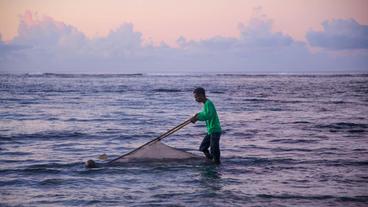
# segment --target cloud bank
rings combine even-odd
[[[158,46],[151,43],[145,43],[142,34],[134,30],[134,26],[129,23],[124,23],[104,37],[94,38],[88,38],[76,28],[46,16],[40,17],[36,14],[28,11],[21,16],[17,36],[6,44],[0,39],[0,73],[42,73],[46,72],[59,73],[147,73],[167,72],[171,73],[194,72],[216,72],[221,73],[244,72],[323,72],[336,71],[340,72],[367,71],[368,67],[367,32],[367,26],[359,24],[353,20],[337,20],[323,23],[324,31],[307,33],[307,42],[297,41],[287,34],[272,31],[272,21],[264,17],[255,17],[246,24],[239,24],[239,37],[224,37],[218,36],[201,40],[187,40],[184,36],[177,39],[178,47],[171,47],[163,42]],[[318,52],[311,52],[310,46],[320,47],[333,50],[322,50]],[[334,50],[347,49],[348,51],[340,54]]]
[[[319,32],[313,31],[308,32],[306,36],[311,45],[313,46],[325,48],[333,50],[352,49],[368,49],[368,25],[361,25],[353,19],[346,19],[348,20],[340,19],[334,19],[336,20],[326,21],[322,23],[323,27],[323,31]]]

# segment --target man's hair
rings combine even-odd
[[[205,95],[205,89],[201,87],[197,87],[199,88],[194,89],[193,93],[196,94],[200,94]]]

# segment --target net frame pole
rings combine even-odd
[[[129,152],[114,159],[108,162],[108,164],[109,164],[123,157],[135,152],[140,149],[154,142],[159,141],[165,138],[181,129],[190,123],[191,123],[191,119],[194,117],[191,117],[182,123],[173,128],[169,130],[157,137],[144,144],[137,148]]]

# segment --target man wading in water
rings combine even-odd
[[[192,123],[195,123],[197,121],[205,121],[208,133],[204,138],[200,146],[199,150],[203,152],[208,159],[213,160],[215,164],[220,164],[220,151],[219,142],[221,134],[221,129],[219,119],[214,105],[211,100],[208,99],[205,94],[205,90],[200,87],[193,90],[194,97],[197,102],[204,104],[203,110],[195,115],[191,120]],[[210,152],[208,149],[210,146]]]

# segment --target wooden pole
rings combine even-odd
[[[135,149],[134,150],[127,153],[112,160],[107,163],[109,164],[123,157],[135,152],[140,149],[154,142],[159,141],[165,138],[179,130],[187,125],[191,122],[192,116],[191,118],[187,120],[173,128],[162,134],[156,138],[150,141]]]

